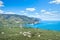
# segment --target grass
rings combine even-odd
[[[32,28],[26,28],[14,27],[10,28],[12,27],[1,27],[0,30],[0,40],[60,40],[60,32],[55,31],[43,30]],[[30,32],[31,33],[30,36],[32,37],[24,36],[23,33],[26,32]],[[21,34],[19,33],[22,32]],[[3,32],[3,33],[2,34],[2,32]],[[38,36],[39,35],[41,36]]]

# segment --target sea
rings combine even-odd
[[[34,24],[32,25],[33,24],[28,24],[26,27],[38,28],[39,29],[48,30],[59,31],[60,31],[60,21],[42,21],[36,24]]]

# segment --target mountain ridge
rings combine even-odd
[[[6,25],[10,26],[14,25],[12,26],[16,25],[14,26],[20,26],[20,24],[32,24],[33,22],[33,25],[36,21],[38,24],[39,20],[36,18],[29,17],[22,15],[10,14],[0,14],[0,22],[1,26],[5,26],[3,25],[8,26]]]

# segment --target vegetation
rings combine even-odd
[[[0,40],[60,40],[60,32],[52,31],[47,30],[43,30],[32,28],[25,28],[25,26],[23,24],[33,23],[37,21],[38,23],[39,20],[32,18],[31,18],[24,16],[19,15],[21,16],[17,15],[13,15],[7,14],[0,14]]]
[[[0,14],[0,27],[24,27],[25,25],[23,24],[29,24],[37,22],[39,22],[39,20],[35,18],[32,18],[22,15],[10,14]]]
[[[37,29],[31,28],[25,28],[13,27],[14,28],[8,27],[4,27],[6,28],[0,28],[0,40],[60,40],[60,32],[50,31]]]
[[[35,22],[39,22],[39,19],[35,18],[33,18],[22,15],[10,14],[0,14],[0,20],[4,20],[8,22],[13,22],[17,23],[15,22],[19,23],[17,22],[22,23],[20,22],[25,23],[29,23],[30,24]]]

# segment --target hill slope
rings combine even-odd
[[[23,26],[21,25],[19,24],[29,24],[37,22],[39,22],[39,20],[35,18],[32,18],[22,15],[10,14],[0,14],[0,27],[5,26],[12,26],[10,27],[15,26],[15,27],[19,26]]]

